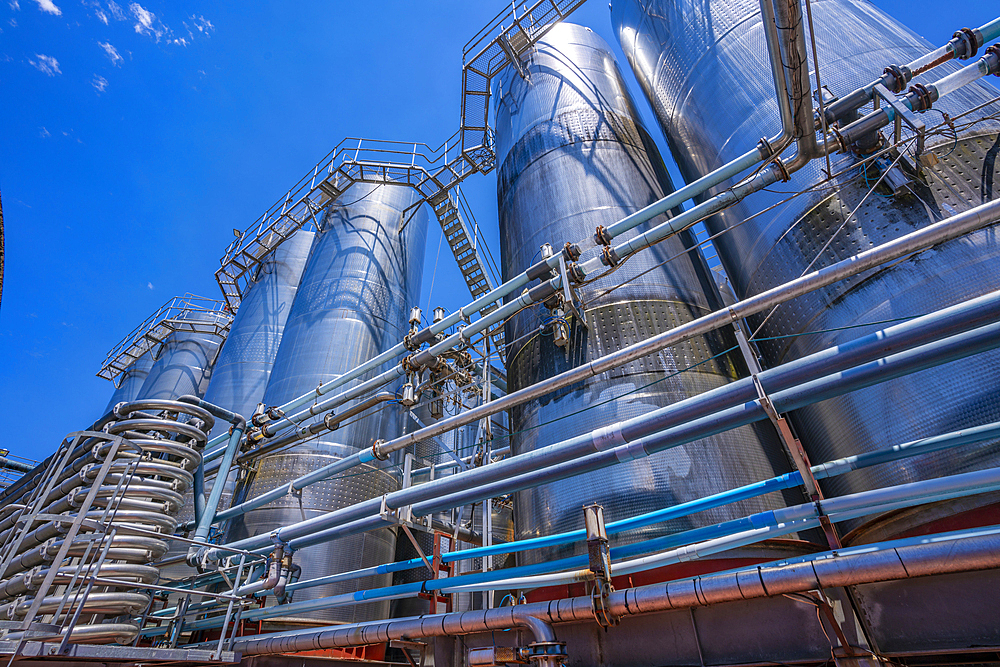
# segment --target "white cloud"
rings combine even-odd
[[[11,27],[17,27],[18,24],[17,23],[16,19],[12,18],[10,18],[8,22]]]
[[[207,19],[201,15],[192,15],[190,18],[199,32],[206,33],[215,30],[215,26]]]
[[[165,34],[169,37],[171,33],[170,29],[157,20],[155,15],[135,1],[127,6],[137,21],[134,25],[135,32],[139,34],[145,34],[153,36],[157,42]]]
[[[11,10],[16,11],[20,10],[20,6],[18,0],[10,0],[8,4],[9,4]]]
[[[114,18],[119,21],[123,21],[127,19],[121,7],[113,0],[108,0],[107,5],[109,10]]]
[[[50,76],[54,76],[61,73],[57,59],[50,56],[40,54],[36,54],[37,61],[29,59],[29,64],[30,64],[40,71]]]
[[[177,38],[170,40],[170,44],[171,43],[187,47],[188,43],[188,42],[187,38],[181,37],[182,38]]]
[[[94,87],[98,93],[103,93],[106,89],[108,85],[108,81],[104,77],[95,74],[91,82]]]
[[[51,134],[44,126],[40,128],[40,137],[45,138],[47,138],[51,136]]]
[[[62,11],[50,0],[35,0],[39,7],[40,11],[41,11],[55,15],[61,15]]]
[[[111,61],[113,65],[118,66],[123,62],[123,58],[114,46],[107,42],[98,42],[98,44],[105,52],[107,56]]]
[[[150,282],[148,282],[147,285],[148,289],[152,290],[154,289],[154,285]]]
[[[106,25],[108,25],[109,21],[108,17],[106,13],[99,9],[95,9],[95,12],[99,20]]]

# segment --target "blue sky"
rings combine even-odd
[[[108,349],[168,298],[188,291],[215,298],[221,296],[213,275],[234,228],[248,226],[346,135],[438,143],[458,129],[463,45],[506,4],[495,0],[270,3],[77,0],[0,0],[0,189],[3,199],[7,257],[0,317],[0,406],[19,426],[0,445],[37,460],[51,452],[65,434],[91,424],[108,399],[113,387],[95,375]],[[983,0],[878,0],[878,5],[936,44],[944,43],[956,28],[986,23],[997,5]],[[469,296],[445,246],[434,269],[440,233],[431,223],[421,306],[426,307],[433,277],[433,305],[458,306]],[[497,255],[495,182],[493,174],[471,178],[463,187]],[[615,49],[606,0],[589,0],[572,18],[601,34]],[[639,103],[651,129],[656,126],[643,102]]]

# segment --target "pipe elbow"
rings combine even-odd
[[[557,642],[556,636],[550,623],[538,617],[525,612],[521,612],[515,607],[513,611],[513,619],[516,625],[526,628],[531,632],[536,642]]]

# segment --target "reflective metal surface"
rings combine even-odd
[[[257,275],[243,298],[213,371],[212,379],[204,397],[206,401],[241,414],[248,419],[263,396],[291,308],[315,235],[308,230],[299,230],[272,253],[260,266]],[[228,430],[229,424],[222,422],[216,424],[211,437]]]
[[[151,354],[145,354],[133,362],[126,371],[116,379],[117,386],[102,414],[106,414],[120,402],[130,401],[136,398],[154,363]]]
[[[597,225],[608,225],[662,197],[671,187],[660,157],[639,118],[608,46],[587,28],[561,23],[545,36],[527,62],[530,85],[508,67],[498,95],[497,144],[501,165],[497,183],[505,280],[536,262],[540,244],[549,242],[555,247],[593,235]],[[530,335],[549,315],[541,306],[522,313],[507,323],[506,340],[526,339],[507,354],[508,384],[515,390],[701,316],[721,306],[714,282],[700,252],[688,253],[659,266],[695,242],[685,233],[634,257],[609,276],[579,288],[588,328],[574,322],[569,351],[554,346],[551,334]],[[602,503],[608,522],[784,473],[787,463],[769,432],[744,428],[602,471],[516,494],[516,536],[521,538],[581,528],[583,504]],[[521,453],[634,416],[721,385],[734,378],[743,363],[726,350],[736,343],[727,330],[688,342],[511,410],[512,451]],[[765,497],[618,536],[621,542],[712,523],[782,505],[781,497]],[[519,562],[534,562],[567,554],[569,547],[530,553]],[[635,235],[664,220],[660,216],[630,233]],[[605,290],[624,281],[628,284],[605,295]]]
[[[402,213],[418,200],[415,191],[405,186],[354,184],[327,211],[290,312],[263,401],[268,405],[279,405],[352,368],[402,339],[408,329],[407,321],[410,307],[418,302],[427,222],[425,207]],[[261,459],[257,470],[240,490],[241,498],[254,496],[371,444],[377,437],[397,433],[402,425],[400,408],[391,403],[366,416],[313,440]],[[299,496],[288,496],[232,522],[227,541],[270,532],[275,528],[389,492],[399,486],[394,472],[366,467],[305,488]],[[302,567],[302,580],[391,561],[396,537],[390,529],[344,538],[296,552],[294,561]],[[310,614],[308,621],[353,622],[387,615],[388,602],[336,609]],[[390,584],[388,575],[299,590],[294,594],[297,601]],[[377,369],[354,384],[384,370]]]
[[[833,186],[818,187],[784,204],[787,195],[817,184],[826,162],[817,160],[793,176],[792,182],[756,194],[708,222],[713,234],[729,230],[715,242],[739,298],[744,298],[990,200],[1000,188],[994,171],[1000,142],[997,137],[999,104],[992,103],[962,118],[956,136],[950,128],[928,138],[927,144],[939,160],[894,197],[884,190],[865,196],[878,175],[853,168],[855,157],[833,156],[834,172],[846,170]],[[760,138],[780,129],[757,0],[615,0],[612,16],[621,44],[657,116],[684,177],[691,181],[752,148]],[[986,229],[911,257],[881,271],[871,271],[777,307],[757,334],[766,363],[773,366],[873,331],[856,325],[924,314],[997,288],[1000,283],[1000,249],[994,229]],[[1000,419],[1000,402],[994,379],[1000,371],[1000,354],[992,352],[902,378],[798,411],[792,419],[814,463]],[[885,65],[907,63],[934,47],[871,4],[858,0],[818,0],[812,7],[822,83],[835,95],[844,95],[882,74]],[[952,452],[934,454],[854,472],[822,483],[827,494],[844,494],[996,465],[1000,461],[993,442]],[[995,99],[1000,93],[987,83],[975,83],[934,104],[936,110],[920,116],[930,129],[941,122],[943,111],[952,117]],[[951,62],[915,79],[929,83],[967,63]],[[755,317],[751,326],[759,328],[765,318]]]
[[[210,380],[213,366],[223,341],[222,337],[214,334],[176,330],[167,337],[161,346],[152,351],[154,363],[137,394],[137,399],[175,399],[184,395],[204,396]],[[177,318],[196,321],[219,316],[202,312],[190,312]]]

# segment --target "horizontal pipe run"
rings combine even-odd
[[[561,287],[561,278],[554,278],[543,284],[550,288],[542,292],[542,296],[538,296],[532,291],[527,291],[489,314],[471,323],[466,327],[433,345],[423,353],[435,357],[469,340],[470,335],[480,332],[484,332],[526,307],[556,291]],[[336,407],[405,375],[406,371],[401,364],[393,367],[377,376],[290,416],[265,424],[262,428],[262,436],[273,437],[282,429],[299,423]]]
[[[612,561],[612,572],[616,577],[633,574],[706,557],[765,540],[820,526],[821,511],[834,523],[908,507],[1000,490],[1000,467],[867,491],[765,512],[718,524],[649,540],[617,549],[617,556],[646,552],[656,548],[658,553],[622,561]],[[592,580],[593,574],[586,566],[574,571],[505,579],[490,583],[496,590],[531,589]],[[482,585],[445,586],[442,591],[461,592],[484,590]]]
[[[687,531],[616,549],[617,554],[643,553],[670,544],[684,545],[647,556],[612,563],[612,573],[617,576],[632,574],[716,554],[771,538],[819,526],[820,511],[836,522],[891,510],[992,491],[1000,489],[1000,467],[984,470],[878,489],[761,513],[716,525]],[[410,597],[423,590],[443,592],[466,592],[492,590],[523,590],[593,580],[593,573],[584,566],[574,571],[524,577],[503,578],[512,571],[522,571],[527,568],[516,568],[472,575],[464,575],[362,591],[249,611],[244,614],[245,620],[258,620],[374,601]],[[586,562],[586,556],[538,565],[553,568],[568,562]],[[190,624],[190,629],[204,629],[221,619],[210,619]],[[477,578],[483,583],[471,583]]]
[[[752,401],[726,410],[688,421],[653,436],[627,443],[623,428],[602,429],[596,434],[588,434],[502,462],[389,494],[384,501],[390,509],[412,504],[414,513],[429,512],[429,505],[450,507],[455,500],[464,505],[473,497],[493,497],[501,487],[506,492],[598,469],[716,433],[767,418],[758,402]],[[849,373],[838,373],[771,396],[776,408],[782,412],[900,375],[1000,345],[999,326],[995,324],[851,369]],[[292,548],[300,548],[358,530],[368,530],[386,524],[380,515],[383,499],[374,499],[281,529],[282,539],[290,540]],[[670,408],[664,408],[625,423],[631,429],[658,428],[657,417],[669,416]],[[508,479],[514,466],[533,470],[554,460],[560,462],[554,466]],[[260,538],[251,538],[232,545],[252,549],[261,547]],[[596,454],[566,461],[566,451],[578,457],[597,450]],[[610,448],[621,441],[626,444]]]
[[[494,413],[656,352],[666,347],[730,324],[736,320],[768,309],[777,304],[821,288],[843,279],[994,223],[1000,218],[1000,199],[987,203],[796,279],[738,303],[726,310],[712,313],[532,386],[468,411],[461,417],[447,418],[430,427],[416,431],[391,442],[402,448],[417,441]],[[470,480],[486,471],[527,462],[528,458],[518,456],[483,468],[458,474],[449,479]],[[330,517],[343,515],[345,511],[339,510],[286,528],[306,534],[325,522],[336,523]],[[377,499],[345,509],[355,518],[378,512],[381,504]],[[237,543],[242,548],[257,549],[268,544],[266,538],[248,538]],[[541,456],[552,452],[551,446],[531,453],[529,466]],[[437,480],[416,488],[439,484]]]
[[[993,439],[1000,438],[1000,421],[977,427],[926,438],[813,466],[812,471],[816,479],[823,479],[840,475],[850,471]],[[606,530],[609,535],[644,527],[773,492],[802,485],[801,475],[797,471],[695,500],[606,524]],[[586,531],[582,529],[574,531],[459,551],[453,551],[442,555],[442,562],[449,563],[492,555],[515,553],[578,542],[586,539]],[[418,558],[298,582],[289,586],[289,590],[306,588],[378,574],[382,574],[424,567],[423,559]]]
[[[1000,201],[995,200],[882,245],[739,302],[724,311],[717,311],[540,382],[426,427],[387,442],[382,447],[382,451],[393,451],[481,419],[579,382],[721,327],[731,325],[733,321],[767,310],[778,304],[827,286],[846,278],[997,222],[1000,218]]]
[[[285,485],[278,487],[221,512],[216,515],[216,521],[220,522],[241,515],[270,503],[305,487],[326,479],[338,473],[368,462],[374,461],[375,458],[370,449],[366,449],[299,477]]]
[[[757,399],[691,419],[678,425],[659,430],[658,418],[676,418],[668,407],[647,413],[648,419],[636,418],[622,424],[629,426],[628,432],[619,425],[594,438],[598,453],[571,459],[510,478],[490,480],[466,489],[460,488],[448,494],[440,493],[409,504],[414,515],[418,516],[482,499],[516,491],[602,469],[618,463],[648,456],[667,449],[699,440],[751,423],[768,419],[767,413]],[[769,392],[771,401],[778,413],[784,413],[840,395],[981,352],[1000,347],[1000,322],[945,339],[776,392]],[[296,549],[320,539],[336,529],[332,528],[292,541]],[[390,493],[390,506],[396,501]]]
[[[825,107],[827,123],[832,125],[839,118],[860,108],[872,100],[874,87],[880,84],[895,92],[901,92],[914,76],[955,58],[954,42],[947,44],[916,59],[899,69],[899,74],[903,74],[903,80],[898,82],[892,73],[888,73]],[[1000,37],[1000,17],[976,29],[981,35],[984,44]],[[816,122],[817,129],[822,124]]]

